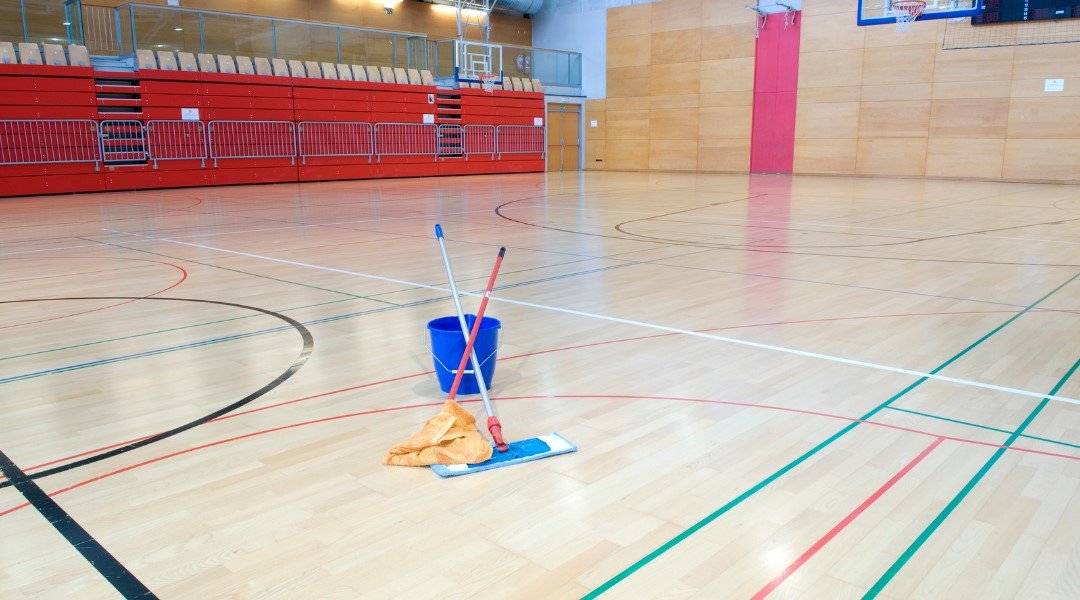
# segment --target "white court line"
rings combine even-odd
[[[646,322],[505,298],[490,295],[490,300],[503,303],[651,329],[670,333],[679,334],[792,355],[929,379],[1038,399],[1046,399],[1080,406],[1080,399],[1053,395],[971,380],[946,376],[864,361],[727,337],[703,332],[684,329]],[[107,230],[116,233],[131,235],[155,241],[170,243],[294,266],[319,270],[404,285],[446,293],[450,293],[450,289],[441,287],[365,273],[260,255],[164,238],[156,238],[115,230]],[[471,292],[461,292],[462,295],[480,298],[483,294]]]

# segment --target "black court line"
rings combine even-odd
[[[48,469],[23,476],[29,479],[37,479],[90,464],[140,448],[173,436],[206,423],[234,411],[266,394],[294,375],[306,362],[313,350],[314,340],[310,331],[301,323],[290,317],[267,309],[230,302],[200,299],[160,297],[100,296],[87,297],[45,298],[4,301],[0,301],[0,305],[36,302],[82,300],[132,299],[137,300],[187,302],[225,306],[244,309],[264,314],[282,320],[296,330],[303,342],[303,346],[297,357],[287,369],[266,385],[239,400],[192,421],[137,441]],[[9,477],[0,483],[0,489],[14,485],[13,479]]]
[[[7,455],[0,451],[0,471],[26,499],[125,599],[157,599],[156,595],[132,573],[101,545],[98,541],[21,470]]]

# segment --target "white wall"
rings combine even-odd
[[[533,46],[582,53],[582,92],[585,97],[594,99],[606,97],[606,8],[652,2],[657,0],[547,0],[541,11],[533,16]]]

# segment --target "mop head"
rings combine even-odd
[[[475,418],[452,399],[448,399],[439,414],[426,422],[422,429],[413,435],[409,440],[390,449],[382,461],[387,465],[412,466],[447,465],[474,462],[483,463],[492,457],[493,447],[482,438],[476,426]]]
[[[494,452],[489,459],[479,462],[463,464],[435,464],[431,465],[432,470],[441,477],[451,477],[473,473],[541,459],[562,454],[577,452],[577,447],[557,433],[551,434],[509,443],[509,449],[505,452]]]

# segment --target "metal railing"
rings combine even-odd
[[[97,123],[92,120],[0,120],[0,165],[19,165],[64,163],[101,162],[101,150],[99,144]]]
[[[118,56],[120,51],[117,22],[117,13],[114,7],[109,7],[83,4],[81,8],[81,30],[77,30],[78,39],[84,40],[90,55],[113,56]]]
[[[494,159],[505,154],[546,154],[545,128],[541,126],[428,124],[406,123],[251,121],[222,120],[216,121],[151,120],[144,124],[135,120],[0,120],[0,165],[17,165],[88,162],[110,164],[147,162],[156,168],[160,161],[197,160],[205,167],[208,158],[216,168],[221,159],[289,158],[292,164],[315,157],[363,157],[369,161],[384,156],[429,156],[433,162],[441,155],[491,155]]]
[[[98,127],[102,161],[106,163],[140,162],[147,160],[144,125],[136,120],[107,120],[99,122]]]
[[[440,155],[464,155],[464,134],[462,126],[454,124],[444,124],[438,126],[438,146]]]
[[[291,158],[294,164],[297,151],[295,124],[288,121],[210,121],[208,128],[208,143],[213,164],[217,168],[219,159]]]
[[[464,125],[463,130],[464,139],[463,142],[463,148],[466,158],[471,155],[487,154],[494,158],[497,152],[497,138],[496,127],[492,125]]]
[[[430,155],[435,157],[438,153],[437,125],[432,124],[384,123],[379,123],[374,126],[375,156]]]
[[[179,160],[200,160],[203,167],[209,155],[208,143],[205,123],[198,121],[166,120],[151,120],[146,123],[146,145],[148,158],[156,169],[158,161]]]
[[[541,126],[499,125],[496,129],[498,155],[507,154],[539,154],[546,155],[545,127]]]
[[[374,137],[372,124],[364,122],[300,122],[297,127],[301,162],[305,165],[308,157],[346,157],[353,156],[366,157],[370,163],[374,153]]]

